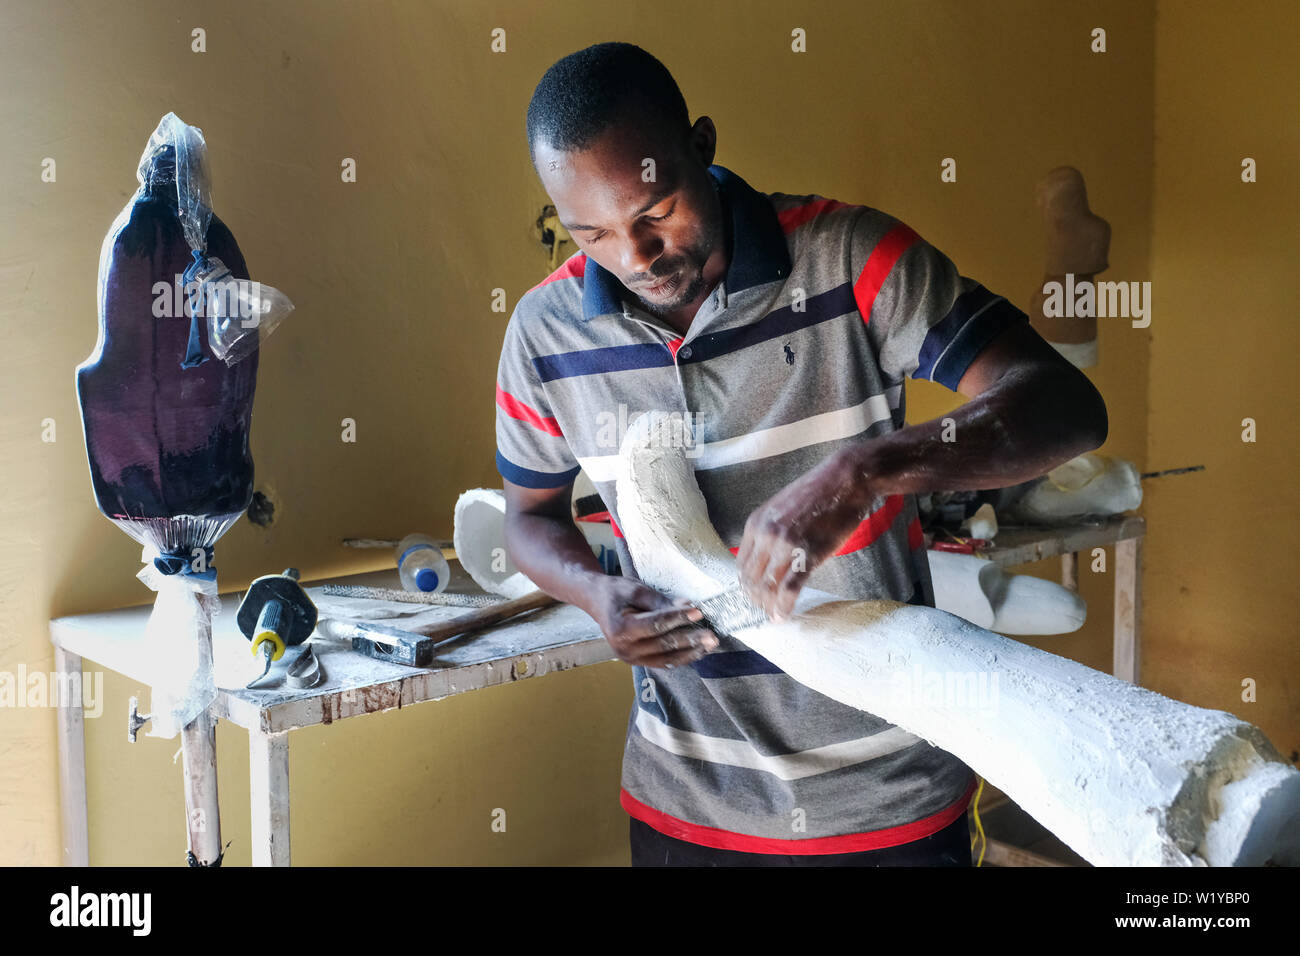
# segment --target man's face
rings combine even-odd
[[[558,217],[582,251],[623,283],[651,314],[666,315],[704,297],[725,269],[725,236],[721,204],[707,167],[712,151],[706,144],[707,160],[687,142],[667,145],[630,128],[612,128],[582,151],[561,152],[538,144],[535,155],[538,173],[557,210]]]

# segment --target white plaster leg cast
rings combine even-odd
[[[931,550],[928,555],[936,606],[979,626],[1003,634],[1030,635],[1050,635],[1070,633],[1079,629],[1086,621],[1087,605],[1081,596],[1054,582],[1028,575],[1008,574],[1002,567],[977,556]]]
[[[486,591],[514,599],[531,593],[538,588],[509,558],[505,545],[504,520],[506,506],[503,492],[498,489],[472,489],[462,493],[455,506],[453,540],[458,560],[474,581]],[[614,549],[613,534],[608,524],[601,522],[579,522],[578,526],[598,556],[603,548]]]
[[[1180,703],[1082,665],[999,636],[942,611],[887,601],[847,601],[805,588],[791,620],[738,631],[737,638],[802,683],[838,701],[882,717],[959,757],[1090,862],[1099,865],[1217,865],[1300,864],[1300,773],[1284,762],[1259,729],[1229,714]],[[739,584],[735,561],[710,523],[691,465],[681,449],[671,447],[671,420],[654,412],[640,417],[624,438],[617,482],[621,526],[640,578],[672,596],[702,599]],[[946,690],[948,678],[987,675],[997,692],[978,701]],[[918,693],[918,681],[930,688],[935,677],[946,687],[944,694]]]

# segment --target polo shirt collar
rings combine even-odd
[[[709,167],[708,172],[715,179],[724,207],[724,215],[730,214],[731,253],[724,281],[727,296],[755,286],[787,277],[791,269],[791,262],[784,232],[769,198],[751,187],[740,177],[725,167],[716,164]],[[623,314],[622,296],[630,293],[615,276],[587,257],[585,265],[583,307],[584,319],[614,313]]]

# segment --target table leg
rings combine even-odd
[[[191,866],[219,866],[223,855],[221,840],[216,751],[216,721],[209,707],[181,730],[182,755],[189,849],[192,855]]]
[[[1119,540],[1115,547],[1113,675],[1136,684],[1140,683],[1139,665],[1140,659],[1139,626],[1141,607],[1140,573],[1141,569],[1141,538]]]
[[[88,818],[86,792],[83,677],[81,656],[54,645],[54,668],[58,677],[57,736],[58,742],[63,851],[62,864],[69,866],[88,866]]]
[[[1078,592],[1078,552],[1067,552],[1061,555],[1061,580],[1062,586],[1073,592]]]
[[[252,728],[249,732],[250,754],[250,785],[252,848],[253,866],[290,866],[290,843],[288,733],[268,734]]]

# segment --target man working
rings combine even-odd
[[[623,577],[605,575],[571,518],[572,486],[580,469],[593,480],[619,533],[614,473],[619,438],[607,425],[651,408],[684,413],[695,423],[691,453],[712,523],[738,555],[745,590],[774,618],[788,614],[804,584],[848,598],[885,598],[934,605],[914,495],[934,490],[988,489],[1025,481],[1105,441],[1105,406],[1093,386],[1031,330],[1023,313],[967,277],[904,224],[874,209],[817,197],[758,192],[714,160],[717,132],[708,116],[691,123],[683,97],[663,64],[636,46],[609,42],[574,53],[549,68],[528,106],[527,134],[534,167],[580,252],[520,300],[505,334],[497,386],[497,460],[507,499],[506,537],[513,561],[543,590],[591,614],[620,659],[632,665],[636,695],[624,755],[621,801],[631,816],[633,864],[970,865],[965,811],[974,788],[974,774],[955,757],[872,715],[845,707],[799,684],[734,639],[687,626],[701,615],[640,584],[622,540]],[[971,399],[951,417],[956,435],[940,421],[904,426],[903,379],[935,380]]]

